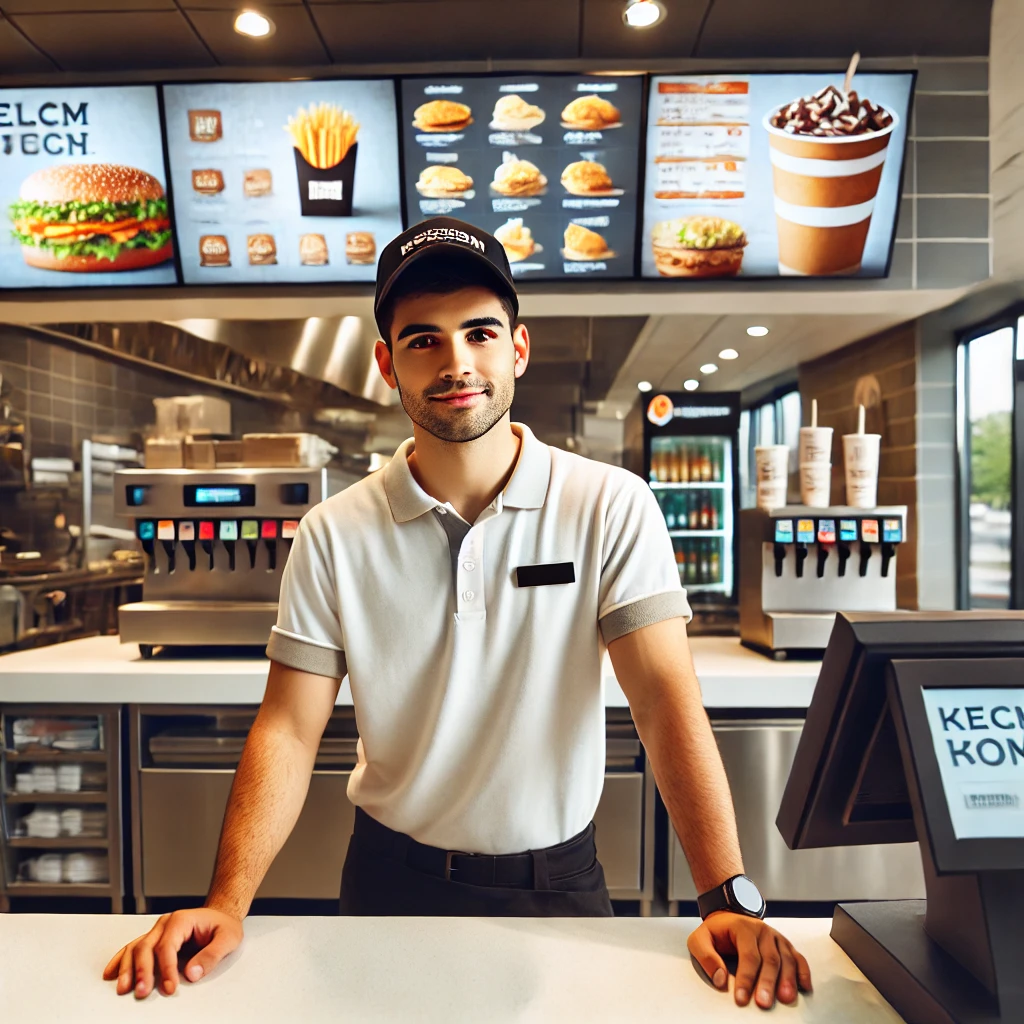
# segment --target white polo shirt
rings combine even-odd
[[[426,493],[415,480],[407,462],[414,441],[404,441],[387,467],[317,505],[303,519],[284,571],[278,621],[266,650],[270,659],[304,671],[350,679],[359,736],[358,761],[348,787],[348,797],[375,819],[428,845],[465,852],[507,854],[555,845],[584,830],[594,815],[603,788],[606,746],[601,664],[607,642],[662,619],[691,616],[663,516],[649,487],[635,474],[544,445],[525,425],[512,424],[523,443],[509,484],[472,524]],[[522,587],[516,568],[571,562],[574,582]]]

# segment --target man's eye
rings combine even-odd
[[[436,340],[431,336],[421,336],[413,339],[408,346],[410,348],[423,348],[434,342]]]
[[[467,336],[468,340],[475,342],[485,342],[495,337],[494,333],[482,328],[470,332]]]

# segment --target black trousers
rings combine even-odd
[[[596,856],[593,824],[564,844],[514,857],[463,857],[417,843],[409,837],[386,828],[357,808],[355,827],[342,873],[340,908],[341,915],[384,916],[607,917],[613,914],[602,867]]]

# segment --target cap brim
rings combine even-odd
[[[383,338],[383,331],[377,318],[380,309],[387,301],[396,284],[409,269],[428,256],[435,260],[472,261],[472,265],[486,270],[490,276],[498,292],[511,300],[517,317],[519,307],[518,296],[513,286],[487,256],[461,244],[448,242],[436,242],[408,256],[384,283],[375,302],[374,313],[378,328]]]

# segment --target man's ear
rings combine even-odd
[[[513,333],[513,343],[515,351],[515,365],[514,372],[517,379],[523,376],[528,366],[530,353],[530,341],[528,331],[524,324],[518,324]]]
[[[397,380],[394,373],[392,353],[383,340],[377,340],[375,347],[374,354],[381,375],[391,389],[397,389]]]

